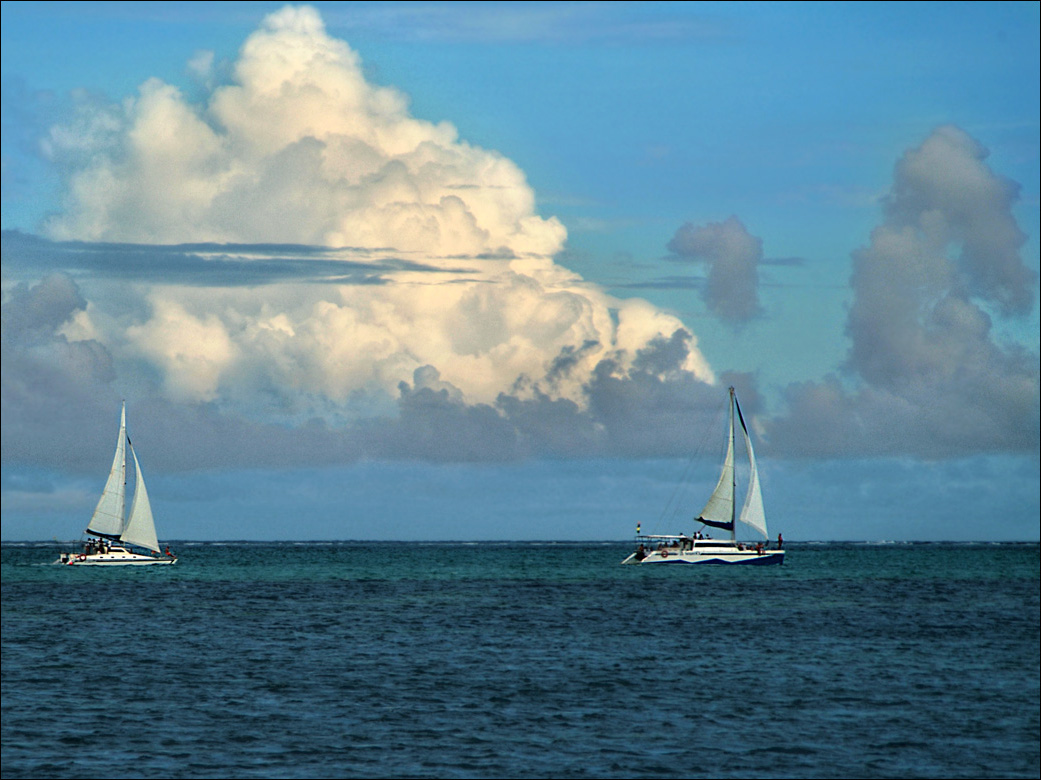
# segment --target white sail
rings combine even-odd
[[[121,416],[121,420],[116,449],[110,472],[101,496],[87,528],[87,533],[95,534],[114,538],[119,536],[123,530],[125,507],[125,468],[126,417],[124,404]]]
[[[765,513],[755,458],[751,440],[742,416],[741,422],[744,439],[748,453],[750,468],[749,484],[743,507],[739,518],[741,522],[760,532],[764,538],[768,538]]]
[[[731,403],[729,422],[729,434],[727,451],[721,475],[717,484],[700,515],[700,519],[709,520],[718,523],[732,523],[734,514],[734,418],[733,406]]]
[[[155,529],[154,520],[143,476],[132,444],[131,453],[133,458],[135,471],[135,485],[134,494],[130,511],[125,528],[120,537],[122,541],[158,552],[160,551]]]

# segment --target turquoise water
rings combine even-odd
[[[2,545],[2,777],[892,777],[1038,777],[1041,724],[1041,561],[1038,544],[791,544],[784,567],[622,567],[629,544],[180,543],[177,566],[108,570],[53,566],[57,545]]]

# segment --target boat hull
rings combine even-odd
[[[634,553],[621,562],[624,564],[655,565],[739,565],[762,566],[783,564],[785,552],[781,550],[765,550],[761,552],[734,549],[721,551],[706,551],[692,550],[676,551],[668,550],[647,552],[641,559],[638,553]]]
[[[63,565],[112,567],[113,566],[129,566],[172,565],[177,562],[177,557],[171,557],[160,558],[132,553],[110,554],[64,554],[54,563]]]

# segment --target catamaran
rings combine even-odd
[[[153,515],[138,458],[126,431],[125,402],[122,408],[119,435],[110,473],[96,508],[86,529],[88,538],[80,553],[63,552],[55,563],[67,565],[93,565],[110,566],[133,565],[173,565],[177,559],[168,549],[162,553],[157,538]],[[126,451],[129,446],[134,465],[135,483],[129,514],[125,512],[126,500]],[[133,548],[139,548],[149,552],[138,552]]]
[[[729,404],[728,446],[720,478],[701,514],[694,520],[703,527],[717,528],[728,532],[729,539],[712,539],[706,531],[696,530],[689,535],[640,535],[638,526],[636,551],[623,560],[622,564],[719,564],[778,565],[784,562],[783,538],[779,535],[776,549],[770,549],[764,541],[752,543],[738,542],[736,532],[738,522],[752,528],[765,539],[769,539],[758,473],[751,439],[733,387],[729,387]],[[736,513],[736,476],[734,463],[735,443],[735,417],[740,426],[749,463],[748,487],[740,514]]]

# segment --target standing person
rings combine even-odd
[[[782,535],[780,532],[778,535],[777,544],[777,548],[778,550],[783,549],[783,540]]]

